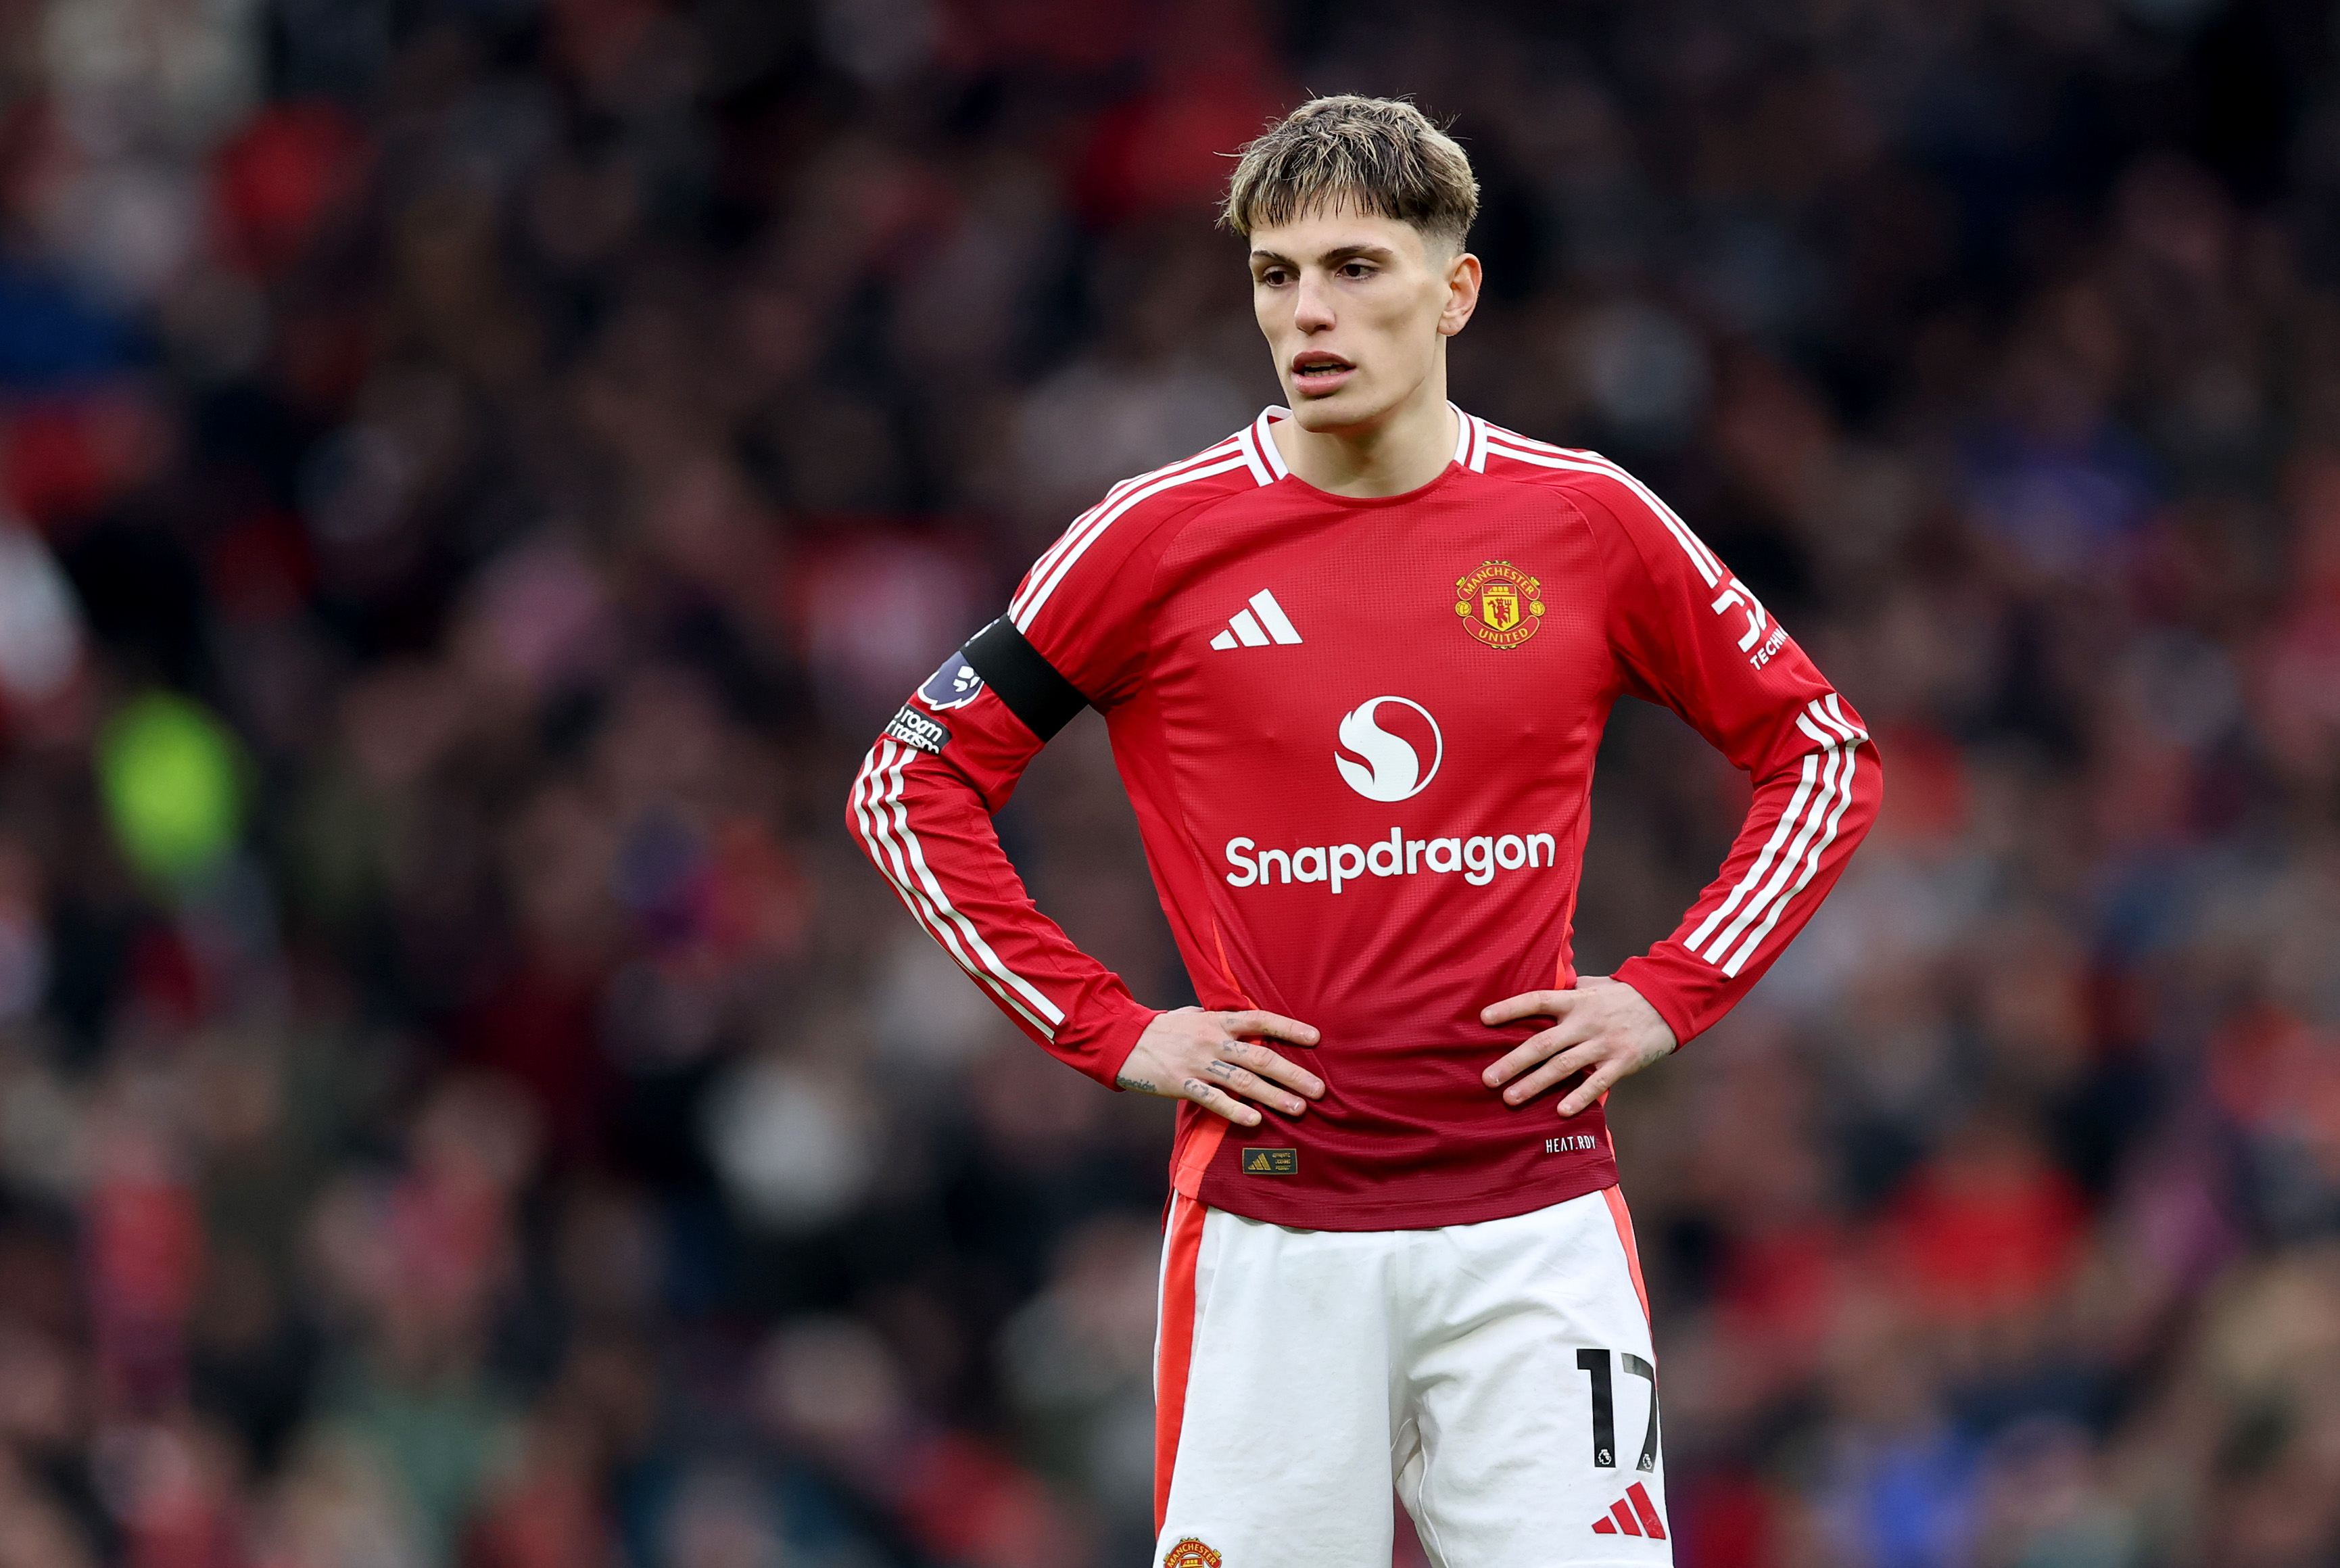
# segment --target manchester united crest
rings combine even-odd
[[[1222,1568],[1222,1554],[1197,1538],[1189,1536],[1180,1539],[1164,1557],[1164,1568]]]
[[[1490,561],[1457,581],[1454,611],[1471,634],[1491,647],[1508,650],[1523,644],[1535,634],[1545,610],[1539,581],[1506,561]]]

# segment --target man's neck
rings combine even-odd
[[[1348,497],[1376,497],[1403,494],[1432,482],[1451,461],[1458,441],[1457,416],[1443,394],[1443,384],[1430,387],[1385,419],[1367,427],[1321,432],[1304,431],[1296,419],[1278,422],[1272,430],[1286,465],[1294,475],[1317,489]]]

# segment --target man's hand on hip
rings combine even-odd
[[[1522,1042],[1483,1072],[1482,1079],[1490,1088],[1502,1088],[1505,1102],[1517,1107],[1581,1070],[1589,1075],[1559,1103],[1558,1115],[1570,1118],[1592,1107],[1617,1081],[1672,1052],[1679,1045],[1674,1033],[1654,1008],[1634,987],[1604,976],[1580,977],[1573,990],[1537,990],[1511,997],[1483,1008],[1481,1020],[1491,1027],[1532,1017],[1552,1017],[1553,1025]]]
[[[1261,1037],[1313,1047],[1320,1037],[1314,1027],[1259,1010],[1220,1012],[1186,1007],[1160,1014],[1144,1031],[1116,1075],[1117,1087],[1165,1097],[1191,1100],[1244,1127],[1259,1126],[1263,1114],[1244,1099],[1254,1100],[1293,1116],[1305,1111],[1304,1098],[1321,1098],[1325,1087],[1316,1076],[1255,1041]]]

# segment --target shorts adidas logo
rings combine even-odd
[[[1227,627],[1210,640],[1210,648],[1223,651],[1241,647],[1255,648],[1270,644],[1294,645],[1304,640],[1270,590],[1262,590],[1248,600],[1250,608],[1236,613]]]
[[[1628,1488],[1624,1498],[1612,1504],[1609,1514],[1595,1521],[1591,1527],[1595,1533],[1641,1536],[1655,1540],[1666,1540],[1667,1533],[1652,1501],[1642,1484],[1635,1482]]]

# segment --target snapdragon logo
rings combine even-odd
[[[1421,704],[1399,696],[1383,696],[1369,700],[1340,719],[1338,731],[1340,745],[1364,759],[1362,764],[1336,752],[1334,757],[1343,779],[1362,797],[1379,802],[1398,802],[1418,795],[1434,778],[1443,760],[1443,736],[1434,719]],[[1396,704],[1413,710],[1428,727],[1433,750],[1428,769],[1423,771],[1416,747],[1403,737],[1383,729],[1376,721],[1376,712],[1386,704]]]
[[[1261,849],[1251,837],[1235,837],[1225,843],[1223,855],[1233,868],[1225,879],[1235,888],[1297,883],[1325,883],[1336,896],[1347,882],[1373,878],[1461,873],[1466,882],[1478,887],[1490,883],[1499,870],[1549,868],[1556,864],[1555,839],[1551,833],[1487,835],[1408,839],[1393,826],[1387,838],[1367,847],[1353,843]]]

